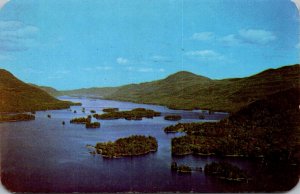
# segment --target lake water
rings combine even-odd
[[[36,111],[36,120],[32,121],[7,123],[0,123],[1,144],[1,176],[2,182],[9,190],[17,192],[117,192],[126,191],[149,192],[166,191],[173,192],[177,191],[186,192],[228,192],[251,191],[277,191],[289,189],[295,184],[295,170],[287,168],[283,165],[267,169],[262,167],[261,158],[255,161],[242,158],[226,158],[191,156],[171,157],[171,138],[184,134],[167,134],[163,132],[164,127],[177,123],[177,121],[164,121],[163,116],[172,113],[180,114],[184,118],[179,122],[199,122],[198,117],[201,111],[194,111],[172,110],[162,106],[136,104],[132,103],[104,100],[81,98],[61,97],[61,99],[77,102],[82,102],[82,106],[75,106],[65,110]],[[157,139],[159,147],[157,152],[143,156],[114,159],[103,159],[101,155],[91,155],[86,147],[87,143],[93,145],[99,142],[113,141],[122,137],[126,137],[132,135],[151,135]],[[208,162],[226,160],[246,170],[254,179],[246,183],[228,183],[212,177],[205,176],[203,172],[192,172],[192,174],[178,174],[170,171],[171,162],[175,161],[179,164],[185,164],[195,167],[204,167]],[[130,121],[122,119],[116,120],[100,120],[102,126],[97,129],[86,129],[84,125],[69,124],[69,119],[76,117],[87,116],[92,109],[102,114],[102,108],[115,107],[121,110],[129,110],[140,107],[162,112],[162,116],[138,121]],[[207,116],[208,121],[216,121],[226,117],[227,113],[216,113]],[[86,108],[86,113],[81,112],[82,107]],[[51,119],[47,118],[47,114],[51,114]],[[63,121],[67,122],[65,126],[61,125]],[[78,113],[73,113],[74,109]]]

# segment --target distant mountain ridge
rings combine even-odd
[[[90,88],[85,88],[73,90],[65,91],[59,91],[60,93],[60,95],[79,96],[88,96],[92,97],[92,96],[96,97],[100,97],[101,98],[107,95],[110,95],[118,90],[118,87],[105,87],[101,88],[94,87]]]
[[[0,69],[0,112],[24,112],[40,110],[68,108],[70,105],[73,105],[73,103],[65,101],[61,101],[53,97],[46,92],[34,86],[25,83],[16,78],[13,74],[3,69]]]
[[[89,88],[66,91],[60,91],[61,95],[91,96],[114,100],[127,101],[140,103],[164,105],[176,109],[208,109],[218,111],[225,111],[234,112],[251,103],[268,95],[292,88],[299,88],[300,80],[300,65],[298,64],[281,67],[277,69],[269,69],[255,75],[243,78],[233,78],[229,79],[215,80],[202,76],[197,75],[186,71],[181,71],[171,75],[164,79],[137,84],[131,84],[118,87],[94,88]]]
[[[236,111],[254,101],[274,93],[291,88],[299,88],[300,72],[299,65],[295,65],[291,66],[287,66],[276,69],[270,69],[249,77],[236,79],[211,80],[211,79],[200,76],[193,75],[182,72],[177,73],[170,76],[165,79],[161,80],[137,85],[133,88],[126,86],[121,87],[111,95],[105,96],[107,99],[122,100],[143,103],[160,104],[177,109],[193,109],[198,108],[203,109],[222,110],[231,112]]]

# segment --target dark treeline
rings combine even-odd
[[[23,114],[0,114],[0,122],[7,122],[20,121],[24,121],[35,120],[35,116],[31,114],[27,114],[23,113],[25,114],[21,113]]]
[[[212,176],[216,176],[217,178],[224,179],[230,181],[244,181],[248,179],[247,173],[243,170],[236,166],[226,162],[222,162],[216,163],[217,162],[213,162],[209,164],[206,164],[204,169],[205,175]]]
[[[181,120],[182,117],[179,115],[167,115],[163,118],[166,120],[175,121]]]
[[[97,119],[108,120],[115,119],[119,119],[123,118],[127,120],[140,120],[145,117],[148,118],[152,118],[158,116],[162,115],[160,114],[162,113],[158,112],[148,109],[141,108],[137,108],[129,111],[113,111],[102,114],[94,114],[93,117]]]

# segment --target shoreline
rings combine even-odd
[[[5,123],[18,122],[27,121],[31,121],[35,119],[30,119],[28,120],[12,120],[4,121],[0,121],[0,123]]]
[[[6,112],[8,111],[4,112],[0,112],[0,116],[2,114],[24,114],[38,111],[42,111],[57,110],[61,110],[68,109],[72,106],[81,106],[82,104],[83,103],[75,102],[71,102],[72,103],[70,105],[66,107],[54,108],[46,109],[46,108],[31,110],[26,110],[14,111]],[[70,101],[64,101],[66,102],[70,102]]]
[[[124,154],[116,156],[110,157],[106,155],[101,154],[103,158],[110,159],[116,159],[130,157],[135,156],[139,156],[146,155],[153,152],[155,152],[158,150],[151,150],[144,153],[136,154],[131,155],[125,154]]]
[[[253,157],[247,156],[248,155],[235,154],[219,155],[218,155],[214,153],[209,153],[207,154],[201,153],[185,152],[187,153],[177,154],[172,153],[172,156],[179,156],[177,157],[190,155],[197,156],[214,156],[218,157],[233,158],[245,158],[249,159],[254,158],[264,158],[264,156],[262,155],[257,156]]]
[[[56,96],[56,98],[63,97],[80,98],[86,98],[102,100],[107,100],[114,101],[125,102],[137,104],[149,105],[160,106],[167,108],[171,110],[181,110],[186,111],[203,110],[209,110],[220,113],[224,113],[229,114],[233,112],[219,109],[198,108],[194,108],[176,107],[172,107],[165,104],[155,103],[137,102],[138,101],[124,100],[118,99],[108,98],[97,96],[90,97],[85,95],[65,95],[61,96]]]

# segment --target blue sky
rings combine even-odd
[[[10,71],[23,81],[54,87],[58,89],[69,89],[98,86],[115,86],[161,79],[178,71],[185,70],[215,79],[248,76],[269,68],[275,68],[292,64],[299,63],[299,15],[295,4],[289,0],[97,0],[9,0],[0,10],[0,67]],[[0,7],[2,2],[8,0],[0,0]]]

